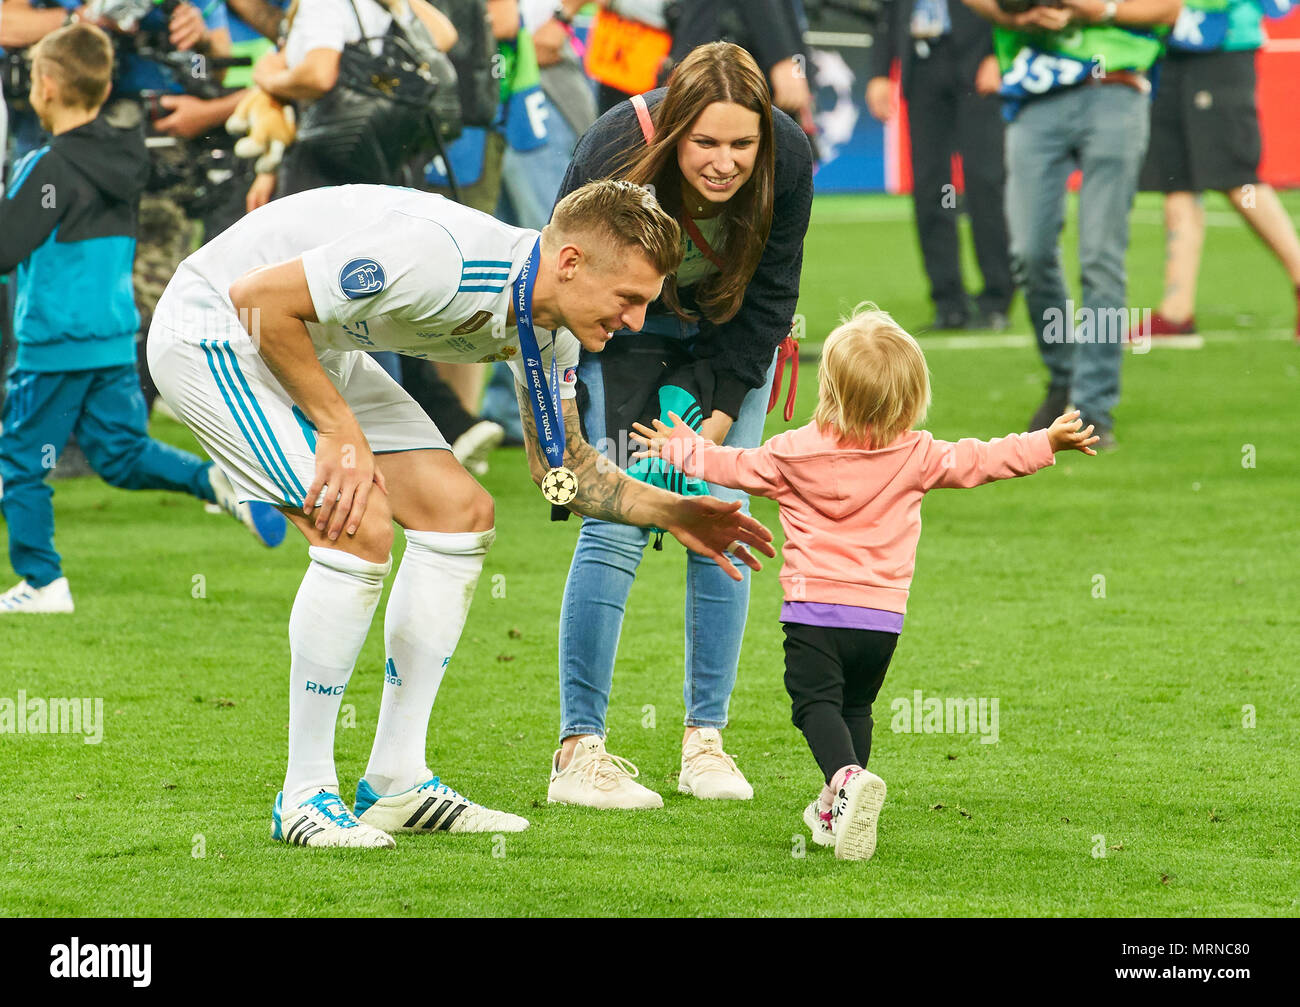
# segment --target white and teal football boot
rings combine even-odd
[[[271,835],[273,840],[304,846],[327,847],[394,848],[396,844],[392,836],[369,824],[359,822],[338,795],[323,790],[294,808],[287,811],[283,808],[283,792],[278,794],[274,805]]]
[[[360,822],[387,832],[409,832],[490,833],[521,832],[528,828],[528,821],[519,816],[486,808],[471,801],[444,784],[435,776],[425,783],[399,794],[380,796],[364,778],[359,781],[356,794],[355,811]]]

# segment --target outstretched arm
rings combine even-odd
[[[709,482],[777,500],[788,485],[772,453],[772,440],[756,448],[748,449],[718,445],[702,434],[698,434],[674,413],[668,412],[672,428],[655,417],[652,430],[639,422],[633,424],[633,438],[646,445],[646,450],[636,453],[633,458],[652,457],[659,458],[678,468],[686,475],[705,479]]]
[[[761,563],[743,547],[750,546],[769,556],[774,556],[770,532],[756,519],[739,512],[740,502],[726,503],[711,497],[681,497],[632,479],[585,441],[581,434],[576,399],[564,399],[561,404],[566,433],[565,464],[578,480],[577,497],[567,506],[575,513],[611,522],[664,528],[691,550],[714,559],[735,580],[741,576],[724,554],[728,550],[752,568],[761,569]],[[542,450],[527,392],[516,384],[532,481],[540,485],[549,467]]]

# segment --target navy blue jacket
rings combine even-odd
[[[701,316],[695,353],[710,363],[715,377],[713,407],[735,418],[748,391],[763,385],[776,348],[790,333],[799,293],[804,238],[808,227],[813,193],[811,147],[802,129],[783,111],[772,109],[775,154],[774,209],[769,239],[736,316],[718,326]],[[630,149],[645,144],[632,102],[623,101],[606,112],[580,139],[559,192],[559,199],[590,181],[609,178]],[[662,88],[645,94],[647,105],[653,110],[663,99],[667,90]],[[683,308],[694,311],[696,307],[690,287],[678,291]],[[669,312],[659,299],[648,309],[651,314]]]
[[[18,268],[15,310],[16,369],[47,372],[89,369],[133,363],[140,320],[133,298],[132,282],[138,202],[149,174],[149,159],[141,130],[118,130],[100,118],[60,135],[17,161],[0,210],[0,274]]]

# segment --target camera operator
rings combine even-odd
[[[1115,447],[1113,408],[1118,404],[1122,350],[1126,337],[1126,257],[1130,212],[1148,141],[1151,85],[1146,73],[1163,52],[1163,39],[1178,15],[1183,0],[1055,0],[1060,6],[1026,6],[1026,0],[965,0],[966,4],[994,24],[994,47],[1002,73],[1000,92],[1009,124],[1006,135],[1007,211],[1014,272],[1021,284],[1049,379],[1046,397],[1030,421],[1030,429],[1045,428],[1071,401],[1101,437],[1098,449]],[[1079,251],[1084,304],[1076,312],[1068,302],[1058,244],[1064,221],[1066,184],[1075,167],[1083,171],[1079,203]]]

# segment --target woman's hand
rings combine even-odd
[[[360,524],[373,484],[387,492],[383,478],[359,423],[354,419],[335,431],[317,430],[315,475],[304,502],[303,511],[309,515],[319,496],[325,494],[314,522],[317,530],[325,532],[327,539],[336,540],[344,527],[350,536],[355,534]]]
[[[733,423],[733,419],[727,414],[718,410],[714,410],[711,416],[702,422],[699,432],[699,436],[711,441],[716,444],[724,443]]]
[[[1049,439],[1054,453],[1066,450],[1078,450],[1090,455],[1097,455],[1091,446],[1099,441],[1100,437],[1094,434],[1094,425],[1089,425],[1086,429],[1082,429],[1081,415],[1079,409],[1057,417],[1048,430]]]

